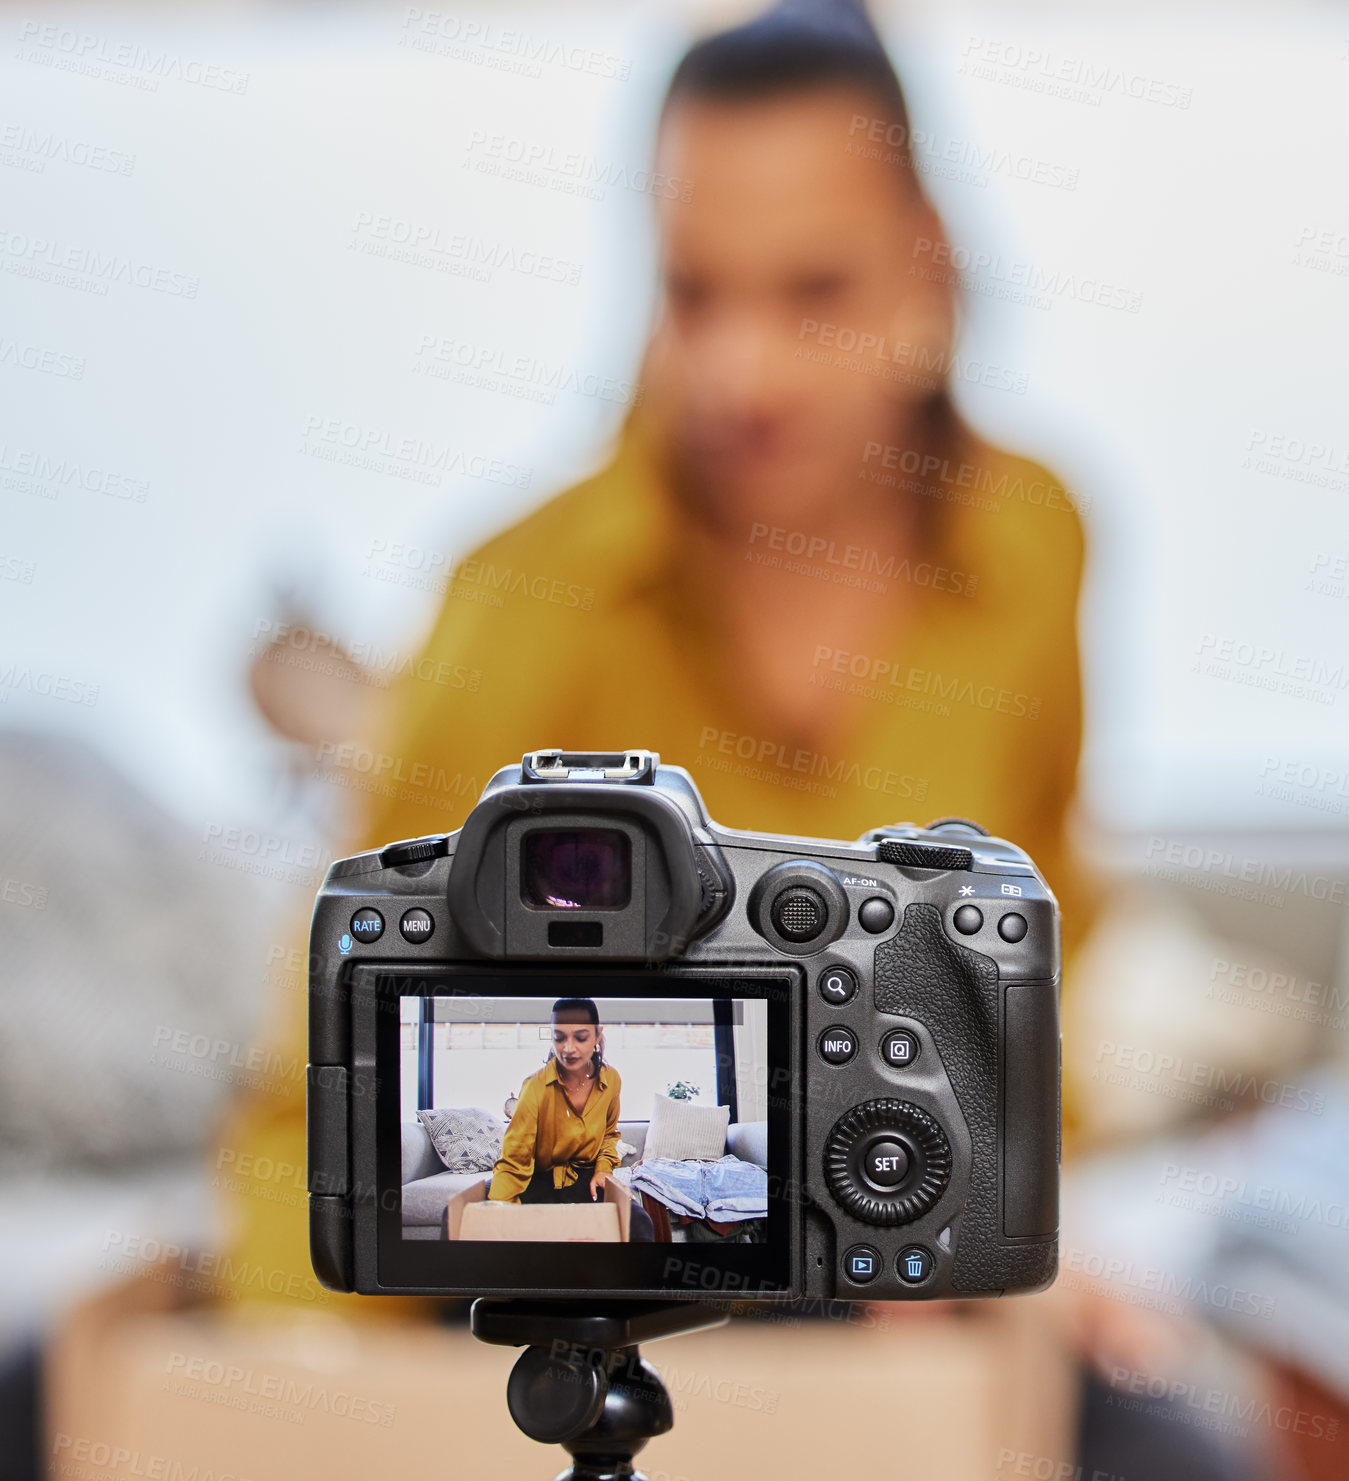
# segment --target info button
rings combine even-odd
[[[850,1061],[857,1052],[857,1040],[851,1029],[836,1027],[824,1031],[818,1041],[818,1049],[822,1058],[831,1065],[843,1065]]]

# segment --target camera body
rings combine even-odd
[[[1056,1275],[1060,1128],[1059,927],[1056,901],[1024,852],[962,820],[877,828],[853,843],[736,831],[711,822],[690,774],[638,750],[618,753],[535,752],[496,773],[459,832],[400,842],[333,863],[315,903],[310,956],[308,1118],[311,1259],[325,1286],[372,1294],[871,1300],[983,1297],[1044,1288]],[[481,1163],[435,1224],[415,1228],[413,1205],[456,1179],[453,1170],[412,1181],[406,1142],[448,1097],[428,1087],[450,1075],[450,1104],[472,1095],[489,1062],[515,1066],[510,1045],[545,1041],[548,1004],[569,994],[595,1000],[626,1048],[605,1050],[624,1077],[620,1115],[670,1110],[667,1097],[638,1085],[676,1062],[664,1036],[718,1089],[694,1115],[729,1118],[724,1154],[675,1164],[674,1172],[711,1180],[724,1164],[752,1196],[742,1205],[707,1181],[675,1203],[709,1213],[683,1240],[525,1235],[455,1236],[456,1208],[500,1195]],[[656,1163],[650,1142],[642,1162],[617,1172],[634,1203]]]

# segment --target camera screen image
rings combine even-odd
[[[763,997],[586,996],[584,979],[565,996],[403,995],[399,997],[398,1089],[402,1151],[401,1232],[404,1241],[763,1245],[769,1231],[769,1004]],[[539,863],[570,881],[563,887],[575,895],[608,887],[561,837]]]

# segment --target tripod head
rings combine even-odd
[[[641,1359],[637,1343],[724,1324],[727,1314],[697,1302],[627,1301],[557,1301],[533,1299],[478,1299],[471,1308],[471,1331],[488,1344],[525,1347],[507,1382],[507,1406],[519,1430],[540,1443],[560,1443],[573,1457],[573,1466],[555,1481],[644,1481],[633,1465],[634,1457],[650,1438],[666,1433],[673,1427],[673,1407],[657,1372]]]

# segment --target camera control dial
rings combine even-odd
[[[947,1186],[953,1166],[949,1142],[937,1121],[918,1106],[898,1099],[884,1098],[857,1105],[838,1119],[825,1141],[824,1172],[831,1193],[846,1210],[865,1222],[880,1225],[895,1225],[912,1221],[934,1207]]]

